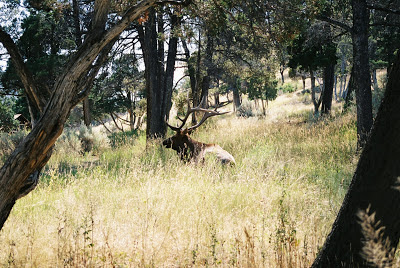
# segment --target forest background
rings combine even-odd
[[[309,266],[318,254],[314,266],[323,265],[324,261],[384,265],[396,265],[395,250],[399,241],[396,201],[399,197],[395,189],[398,175],[394,137],[398,135],[396,107],[398,82],[399,10],[397,1],[157,1],[49,1],[3,1],[0,34],[5,65],[1,73],[1,153],[3,166],[0,173],[0,207],[2,255],[4,265],[99,265],[184,266],[188,265]],[[198,140],[218,143],[235,156],[237,163],[233,168],[221,167],[210,157],[203,166],[182,163],[176,156],[162,148],[160,139],[167,135],[165,117],[174,122],[184,114],[187,97],[195,107],[205,98],[204,107],[235,112],[212,120],[194,135]],[[379,147],[382,163],[373,159],[382,140],[389,140]],[[194,125],[198,120],[198,115],[190,119]],[[371,194],[380,182],[386,183]],[[386,103],[378,109],[385,94]],[[333,223],[332,233],[324,243]]]

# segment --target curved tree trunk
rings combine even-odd
[[[400,233],[400,190],[399,186],[400,168],[399,162],[400,150],[400,114],[399,110],[400,104],[400,55],[398,54],[397,61],[392,69],[385,94],[369,138],[360,157],[354,176],[337,217],[322,249],[314,262],[313,267],[362,267],[366,266],[381,267],[389,262],[394,251],[399,243]],[[374,243],[381,247],[382,253],[387,259],[381,257],[376,260],[363,248]],[[369,211],[371,221],[361,221],[360,212],[364,214]],[[367,227],[373,227],[371,231],[367,232]],[[384,245],[386,238],[388,243],[386,248]],[[372,213],[375,213],[375,220],[373,221]],[[381,240],[378,235],[382,234]],[[385,228],[378,231],[381,227]]]
[[[107,31],[104,30],[110,4],[110,0],[97,0],[95,3],[95,10],[92,22],[93,28],[85,41],[70,61],[63,72],[58,77],[54,86],[53,93],[40,118],[36,123],[32,130],[16,148],[0,170],[0,229],[2,228],[9,214],[17,199],[28,192],[29,188],[24,188],[27,182],[36,172],[40,171],[50,158],[52,148],[55,142],[62,132],[63,128],[72,108],[86,96],[88,92],[85,87],[88,79],[90,80],[98,70],[96,64],[92,65],[98,56],[107,45],[111,45],[127,26],[143,12],[155,3],[155,0],[145,0],[140,2],[128,9],[119,22],[118,22]],[[26,91],[30,94],[34,95],[34,89],[32,93],[24,84]],[[38,104],[41,100],[36,98]],[[0,33],[5,34],[1,30]],[[1,37],[0,41],[3,42]]]

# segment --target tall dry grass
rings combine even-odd
[[[160,140],[147,145],[143,135],[117,148],[105,149],[98,156],[62,151],[56,153],[48,165],[36,190],[17,202],[0,235],[0,265],[7,267],[192,267],[212,266],[233,267],[309,267],[329,231],[350,182],[356,163],[356,133],[354,116],[350,114],[319,120],[313,120],[310,107],[303,104],[303,97],[295,94],[281,97],[269,106],[266,118],[240,118],[230,115],[212,120],[192,135],[196,139],[209,143],[217,143],[234,155],[237,164],[233,167],[222,166],[211,156],[203,165],[183,164],[173,151],[160,147]]]

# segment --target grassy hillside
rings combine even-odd
[[[0,266],[53,267],[57,266],[102,267],[176,267],[200,266],[273,267],[306,267],[310,265],[329,231],[351,179],[357,161],[355,120],[353,114],[316,121],[311,116],[311,106],[304,104],[304,95],[282,95],[270,104],[266,118],[236,118],[233,114],[213,119],[192,135],[195,139],[209,143],[218,143],[235,157],[237,165],[233,167],[223,167],[210,156],[204,165],[183,164],[173,151],[163,148],[158,140],[146,147],[144,136],[140,135],[122,146],[100,150],[97,155],[82,155],[71,148],[61,146],[49,163],[36,190],[17,202],[0,235]]]

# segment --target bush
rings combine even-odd
[[[94,132],[91,128],[87,128],[85,125],[81,125],[78,129],[76,128],[66,128],[63,133],[57,141],[55,147],[56,151],[65,154],[72,154],[76,153],[83,154],[91,152],[92,154],[96,155],[100,154],[103,150],[107,148],[109,141],[106,135],[100,131]]]
[[[243,100],[241,106],[237,109],[236,114],[239,117],[243,117],[247,118],[251,117],[256,116],[256,113],[254,112],[255,108],[253,104],[249,101],[247,100]]]
[[[130,130],[132,131],[118,132],[112,133],[112,134],[108,136],[110,144],[112,148],[116,148],[124,145],[130,142],[131,142],[138,137],[138,130]]]
[[[11,133],[8,133],[0,132],[0,162],[4,162],[7,157],[13,152],[15,148],[23,139],[27,134],[27,130],[24,129],[22,130]]]
[[[11,100],[3,99],[1,100],[0,101],[0,131],[7,132],[14,130],[18,127],[18,123],[14,118],[14,113],[12,109],[13,104]]]
[[[187,93],[182,92],[178,92],[174,97],[174,103],[177,110],[177,115],[180,116],[184,116],[185,114],[187,109],[186,104],[187,106]]]
[[[280,86],[279,85],[278,91],[282,92],[283,93],[291,93],[296,91],[297,90],[297,86],[293,86],[293,84],[291,83],[286,83],[284,84]]]

